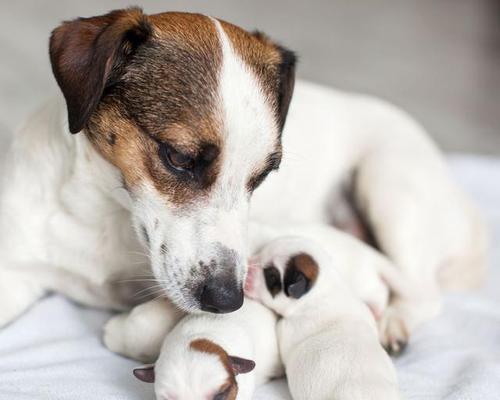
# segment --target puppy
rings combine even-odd
[[[250,223],[249,235],[250,253],[254,254],[271,241],[284,236],[298,236],[307,240],[311,240],[319,244],[334,262],[337,271],[356,297],[364,302],[370,309],[376,319],[380,319],[388,305],[390,293],[404,293],[407,289],[408,281],[395,265],[385,256],[366,243],[347,233],[327,224],[289,224],[277,227],[259,223]]]
[[[136,369],[134,373],[137,378],[143,381],[155,383],[155,392],[157,400],[197,400],[201,399],[214,400],[250,400],[255,387],[283,373],[279,355],[276,337],[276,315],[264,306],[248,298],[241,309],[229,315],[188,315],[166,336],[158,359],[154,365]],[[161,320],[163,311],[159,306],[157,317]]]
[[[395,400],[400,398],[394,366],[379,342],[375,322],[368,308],[354,296],[351,290],[343,281],[328,254],[315,242],[299,237],[287,237],[274,240],[263,248],[254,260],[259,266],[252,269],[247,285],[247,295],[257,299],[283,317],[276,326],[281,355],[284,363],[293,400]]]

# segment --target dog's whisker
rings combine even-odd
[[[163,290],[163,286],[161,285],[154,285],[150,287],[144,288],[140,290],[134,294],[134,297],[137,297],[141,295],[141,294],[146,296],[151,295],[161,290],[162,292]]]

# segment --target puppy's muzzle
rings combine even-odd
[[[219,276],[215,276],[206,281],[205,282],[201,290],[200,300],[201,310],[214,313],[229,313],[238,310],[243,305],[244,297],[242,285],[238,283],[232,274],[224,274]]]

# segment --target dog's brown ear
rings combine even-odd
[[[116,10],[102,16],[87,18],[81,18],[71,21],[65,22],[53,31],[50,40],[50,56],[53,72],[66,100],[68,110],[69,128],[72,133],[76,133],[82,130],[98,104],[106,87],[112,84],[121,76],[126,61],[139,45],[150,37],[152,29],[147,17],[139,7],[121,10]]]
[[[296,54],[292,51],[274,42],[265,34],[259,31],[254,31],[252,34],[256,39],[273,47],[278,51],[280,60],[277,67],[278,79],[277,95],[278,115],[278,121],[280,130],[283,130],[288,112],[294,89],[295,81],[297,58]]]
[[[297,59],[295,53],[281,46],[277,46],[281,54],[281,62],[279,66],[279,76],[280,82],[278,90],[278,110],[280,129],[283,130],[288,112],[294,89],[295,82],[296,62]]]
[[[150,364],[152,365],[146,365],[142,367],[136,368],[133,371],[134,376],[138,379],[144,382],[149,383],[154,383],[155,381],[155,376],[154,365]]]
[[[313,286],[317,278],[319,271],[318,263],[308,254],[302,253],[295,256],[291,257],[287,264],[284,277],[284,290],[286,295],[293,298],[298,299],[307,293]]]
[[[231,367],[234,374],[235,375],[243,374],[251,372],[255,367],[256,365],[254,361],[238,357],[232,356],[228,356],[230,364]]]

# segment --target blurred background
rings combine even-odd
[[[491,154],[500,154],[500,0],[254,0],[166,1],[144,0],[135,2],[148,13],[175,10],[195,11],[219,17],[251,30],[259,29],[296,51],[300,58],[299,77],[352,91],[360,91],[380,96],[399,105],[417,117],[445,150]],[[58,91],[51,74],[47,49],[50,31],[63,20],[81,16],[91,16],[134,4],[128,1],[110,0],[28,0],[16,1],[0,0],[0,131],[12,131],[48,96]]]

